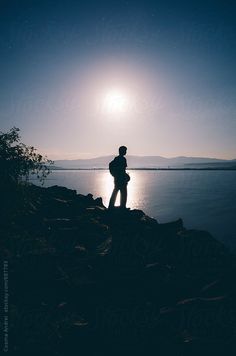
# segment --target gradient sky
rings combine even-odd
[[[236,158],[236,65],[236,5],[234,1],[96,1],[42,1],[8,1],[0,1],[0,66],[1,70],[0,105],[1,130],[5,131],[14,126],[20,127],[23,141],[36,147],[51,158],[86,158],[115,153],[119,145],[128,145],[129,154],[148,155],[160,155],[168,157],[183,155],[225,158]],[[120,90],[127,100],[126,110],[122,112],[108,111],[104,100],[114,88]]]

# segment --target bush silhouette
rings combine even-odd
[[[36,174],[38,179],[43,183],[45,179],[50,172],[49,166],[54,162],[50,160],[38,153],[36,149],[32,146],[28,146],[21,142],[21,138],[19,134],[20,131],[19,128],[14,127],[5,133],[0,131],[0,178],[3,183],[18,183],[21,181],[28,180],[30,174]]]

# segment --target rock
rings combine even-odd
[[[234,338],[236,326],[236,289],[234,281],[236,270],[235,258],[224,246],[205,231],[186,230],[181,219],[165,224],[160,224],[140,210],[132,210],[116,208],[109,210],[104,207],[101,197],[94,199],[92,194],[82,195],[73,190],[56,186],[45,188],[29,187],[35,209],[29,204],[30,216],[18,214],[17,218],[7,217],[8,229],[1,227],[1,244],[8,253],[11,269],[11,299],[15,309],[12,315],[12,345],[21,351],[27,350],[27,354],[33,354],[38,345],[42,345],[45,335],[39,333],[44,330],[53,349],[58,356],[68,355],[68,349],[74,353],[110,355],[123,353],[136,354],[157,354],[168,356],[175,354],[189,355],[192,345],[197,354],[212,354],[216,354],[220,341],[226,350],[228,344],[235,346]],[[21,315],[22,309],[27,321],[36,319],[34,334],[28,327],[21,326],[22,318],[17,322],[17,315]],[[45,354],[50,351],[45,341]],[[35,245],[40,253],[36,257]],[[53,327],[50,333],[46,327]],[[22,251],[28,243],[27,251]],[[37,309],[41,316],[37,319]],[[24,348],[20,341],[24,339]],[[95,344],[96,352],[92,352]],[[35,335],[41,335],[38,340]]]
[[[65,187],[54,185],[56,186],[52,186],[44,189],[46,189],[46,194],[50,194],[49,195],[57,198],[66,199],[71,199],[75,197],[76,195],[76,190],[69,189]]]
[[[48,218],[62,218],[69,217],[74,214],[71,211],[71,201],[53,197],[53,198],[45,200],[40,209],[42,215]]]
[[[179,219],[173,222],[161,224],[159,224],[159,228],[166,232],[168,231],[169,233],[169,231],[178,232],[183,230],[184,229],[183,226],[183,220],[181,219]]]
[[[99,197],[95,199],[95,203],[97,207],[100,207],[105,208],[105,206],[104,205],[101,197]]]

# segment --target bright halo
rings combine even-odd
[[[104,104],[104,108],[107,113],[123,113],[128,111],[128,100],[127,94],[119,90],[111,90],[105,95]]]

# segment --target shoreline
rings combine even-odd
[[[236,171],[236,167],[234,168],[127,168],[128,171],[132,170],[145,171],[193,171],[191,170],[198,171]],[[54,168],[50,167],[50,170],[53,171],[67,171],[76,170],[80,171],[83,170],[90,171],[99,170],[104,170],[109,171],[109,169],[107,168]]]

